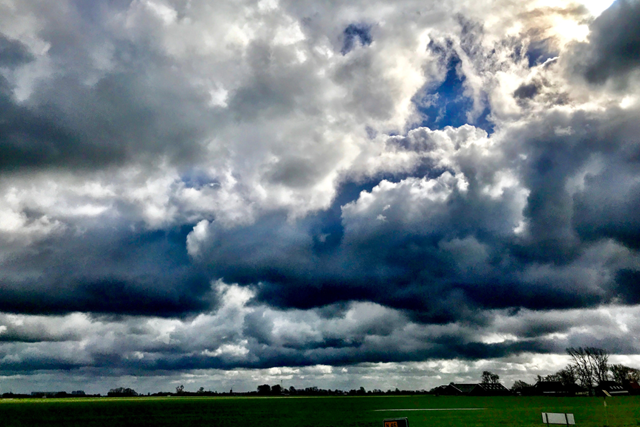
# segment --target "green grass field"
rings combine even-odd
[[[382,426],[383,418],[408,417],[410,427],[437,427],[542,426],[541,412],[569,412],[575,415],[577,427],[600,427],[607,424],[603,398],[506,397],[465,397],[399,396],[387,397],[368,396],[360,397],[243,398],[187,397],[112,399],[46,399],[0,400],[0,427],[27,426],[169,426],[176,427],[201,426],[302,427]],[[640,426],[640,397],[618,397],[607,399],[609,427]],[[452,410],[456,408],[484,408],[476,410]],[[433,411],[422,411],[416,409],[441,409]],[[385,411],[389,409],[404,409],[401,411]]]

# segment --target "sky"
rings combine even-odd
[[[171,391],[183,383],[186,390],[249,391],[264,383],[299,387],[390,389],[427,389],[451,382],[478,382],[484,369],[497,373],[505,385],[558,371],[567,364],[566,347],[593,346],[610,350],[612,362],[640,366],[640,1],[460,0],[453,1],[169,0],[0,0],[0,392],[79,390],[103,394],[114,387],[130,387],[139,392]]]

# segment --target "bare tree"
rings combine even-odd
[[[577,375],[575,367],[573,365],[569,365],[556,373],[559,378],[559,381],[565,386],[571,386],[576,385],[577,381]]]
[[[575,376],[579,381],[582,386],[587,388],[592,389],[596,383],[601,383],[609,379],[609,370],[608,363],[609,353],[603,349],[591,347],[581,347],[575,348],[571,347],[566,349],[567,353],[571,356],[574,362],[571,366],[575,372]]]
[[[576,375],[576,369],[573,365],[569,365],[556,373],[545,376],[537,375],[537,382],[561,382],[564,386],[571,385],[575,385],[577,380]]]
[[[566,350],[573,360],[574,361],[573,366],[575,370],[577,378],[582,386],[589,389],[593,389],[593,367],[585,350],[581,347],[577,348],[567,348]]]
[[[591,357],[594,363],[594,369],[595,379],[599,384],[609,380],[609,366],[608,364],[609,354],[607,350],[595,348],[590,348]]]

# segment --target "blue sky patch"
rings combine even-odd
[[[556,57],[559,53],[550,51],[546,40],[541,40],[539,41],[535,41],[530,43],[527,50],[526,55],[528,62],[529,67],[533,67],[539,65],[543,63],[549,59]]]
[[[486,108],[476,120],[469,121],[467,115],[473,108],[473,99],[465,95],[464,81],[465,77],[460,70],[461,59],[454,51],[448,58],[446,78],[434,91],[427,91],[423,97],[415,101],[418,106],[418,110],[423,114],[423,120],[420,126],[425,126],[431,129],[442,129],[447,126],[458,127],[468,123],[481,128],[492,134],[495,125],[489,121],[490,109]]]
[[[191,188],[200,189],[206,186],[218,186],[219,182],[209,176],[203,171],[199,169],[192,169],[181,175],[181,180],[187,188]]]

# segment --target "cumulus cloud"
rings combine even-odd
[[[311,373],[357,365],[360,372],[399,368],[402,363],[436,363],[417,370],[481,369],[483,357],[492,359],[512,375],[535,360],[573,345],[598,344],[620,354],[638,354],[633,337],[637,321],[640,227],[634,210],[640,200],[637,62],[638,2],[620,0],[596,17],[590,4],[560,3],[551,7],[540,1],[451,3],[270,1],[221,2],[156,0],[68,1],[57,3],[7,1],[0,6],[0,312],[0,370],[14,374],[75,369],[85,378],[113,369],[117,374],[202,371],[254,369],[266,378],[270,368],[298,369],[322,381],[348,384]]]
[[[640,27],[636,18],[640,13],[640,3],[635,0],[618,0],[592,23],[588,43],[578,44],[570,54],[578,71],[583,74],[588,82],[594,84],[602,84],[611,79],[616,80],[626,86],[627,80],[637,73],[640,54]]]

